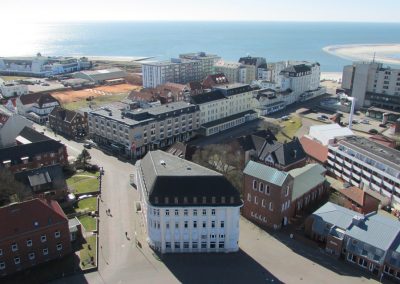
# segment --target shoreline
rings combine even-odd
[[[356,44],[334,45],[327,46],[322,48],[323,51],[327,53],[347,60],[356,61],[375,61],[388,64],[395,65],[400,65],[400,43],[394,43],[392,44]]]

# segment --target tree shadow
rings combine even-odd
[[[181,283],[249,283],[283,283],[244,251],[240,249],[239,252],[226,254],[219,253],[189,254],[167,254],[162,256],[162,260],[168,268]]]

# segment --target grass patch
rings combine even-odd
[[[95,173],[83,172],[79,173],[77,173],[69,178],[67,180],[67,184],[70,188],[74,189],[74,192],[79,194],[84,193],[90,192],[99,191],[99,182],[97,178],[99,176],[99,172]]]
[[[5,81],[10,81],[19,80],[28,79],[32,77],[28,77],[14,76],[0,76],[0,78],[4,80]]]
[[[86,238],[86,242],[87,243],[83,244],[82,248],[79,252],[80,258],[80,264],[82,269],[86,269],[94,267],[94,263],[96,258],[96,238],[95,236],[91,236]]]
[[[93,105],[96,107],[100,107],[114,102],[118,102],[126,98],[128,94],[124,93],[123,93],[121,94],[107,95],[95,97],[91,102],[87,101],[84,99],[74,102],[67,103],[63,104],[63,107],[70,110],[77,110],[82,108],[89,107],[89,104]]]
[[[92,231],[96,230],[96,219],[87,215],[82,216],[78,217],[79,221],[81,222],[84,227],[86,231]]]
[[[277,139],[279,142],[283,142],[286,140],[292,139],[295,135],[297,131],[301,128],[302,124],[301,117],[297,116],[298,115],[294,115],[287,121],[282,121],[280,124],[281,128],[280,132],[276,135]]]
[[[87,211],[96,211],[97,209],[97,197],[92,197],[88,198],[78,201],[76,205],[78,206],[75,209],[76,212]]]

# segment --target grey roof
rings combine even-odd
[[[277,140],[275,136],[271,131],[272,130],[268,129],[266,130],[261,130],[254,133],[250,135],[244,136],[237,138],[237,140],[241,147],[244,151],[254,150],[262,148],[262,147],[265,142],[266,141],[270,141]]]
[[[381,162],[399,171],[400,171],[400,151],[383,145],[363,137],[355,136],[348,136],[339,141],[339,145],[341,144],[344,146],[359,152],[364,155],[373,159]]]
[[[19,134],[19,135],[32,143],[43,141],[51,140],[52,139],[45,135],[44,135],[29,127],[24,127]]]
[[[127,76],[126,72],[118,68],[112,68],[108,69],[99,70],[87,71],[82,71],[78,72],[75,76],[79,77],[79,74],[82,74],[86,76],[90,79],[96,81],[109,80],[114,79],[123,78]]]
[[[383,250],[387,250],[391,246],[393,242],[400,232],[400,222],[389,217],[375,213],[371,213],[373,214],[368,214],[362,219],[358,225],[353,224],[347,229],[346,234],[351,237],[358,240],[371,245],[375,247]]]
[[[226,98],[223,93],[219,90],[215,90],[213,91],[212,91],[194,96],[191,97],[191,101],[196,104],[202,104],[210,102],[219,100],[226,99]]]
[[[343,229],[346,230],[351,223],[354,216],[362,217],[363,215],[358,213],[351,210],[335,204],[331,202],[327,202],[327,203],[314,212],[312,215],[314,217],[313,230],[321,234],[326,234],[327,232],[324,233],[325,224],[328,223]]]
[[[217,85],[212,88],[216,90],[221,90],[224,94],[224,95],[228,97],[234,95],[243,93],[251,91],[253,91],[253,89],[250,85],[246,84],[238,83],[229,83],[231,84]]]
[[[275,162],[276,163],[284,167],[292,164],[302,160],[306,158],[306,154],[299,140],[296,138],[291,141],[283,143],[274,140],[272,141],[266,141],[262,148],[258,149],[257,150],[259,160],[265,161],[266,158],[271,155]]]
[[[324,174],[326,170],[322,165],[318,164],[309,164],[303,167],[291,170],[289,173],[294,179],[293,189],[292,196],[292,202],[308,192],[310,190],[323,183],[324,183],[325,179]]]
[[[145,189],[149,202],[155,206],[165,206],[169,205],[178,206],[241,206],[242,202],[238,191],[223,175],[199,165],[180,158],[165,152],[158,150],[156,151],[149,151],[139,164],[145,185]],[[178,204],[175,204],[175,198],[178,198]],[[203,197],[206,197],[206,202],[203,203]],[[215,203],[212,202],[212,197],[215,197]],[[188,198],[185,203],[184,197]],[[225,197],[225,202],[221,200]],[[168,202],[165,200],[167,196]]]
[[[288,173],[284,172],[257,162],[251,161],[249,161],[246,166],[243,172],[245,174],[249,175],[278,186],[282,186],[286,180],[289,175]]]
[[[256,112],[252,110],[250,110],[243,112],[239,113],[229,116],[216,120],[206,123],[201,125],[202,128],[208,128],[216,126],[230,121],[233,121],[239,118],[244,117],[248,115],[255,115],[256,113]]]

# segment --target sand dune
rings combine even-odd
[[[372,61],[375,55],[375,61],[376,61],[388,64],[393,64],[400,65],[400,44],[352,44],[350,45],[335,45],[324,47],[323,50],[328,53],[342,58],[354,61]]]

